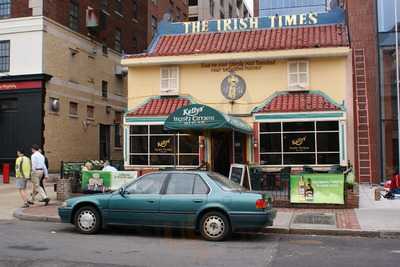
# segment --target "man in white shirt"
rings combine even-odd
[[[116,172],[118,171],[115,167],[111,166],[109,161],[107,160],[106,160],[103,165],[103,167],[102,171]]]
[[[43,175],[43,173],[46,180],[48,177],[48,172],[47,168],[45,164],[45,159],[43,155],[39,152],[39,146],[37,145],[32,145],[32,154],[31,158],[32,172],[31,179],[33,186],[32,199],[32,203],[34,200],[37,193],[41,198],[40,202],[44,202],[46,207],[47,206],[49,202],[49,198],[41,186],[40,188],[40,180]]]

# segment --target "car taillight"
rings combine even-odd
[[[268,205],[268,202],[264,199],[258,199],[256,202],[256,208],[259,209],[266,209]]]

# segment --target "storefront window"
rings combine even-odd
[[[135,125],[130,127],[130,165],[161,166],[199,166],[199,144],[198,137],[192,135],[179,133],[175,134],[165,131],[163,125]]]
[[[260,159],[262,165],[325,165],[340,164],[339,121],[326,121],[322,122],[316,121],[308,122],[294,122],[260,123]]]

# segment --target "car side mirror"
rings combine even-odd
[[[124,196],[126,192],[124,187],[120,187],[122,188],[119,188],[119,194],[122,196]]]

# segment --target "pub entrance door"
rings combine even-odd
[[[218,132],[212,133],[212,147],[211,151],[212,163],[212,170],[228,177],[229,173],[230,165],[232,162],[232,131],[226,132]]]
[[[110,125],[106,125],[100,124],[100,136],[99,141],[100,148],[99,146],[100,152],[100,160],[109,160],[110,158]]]

